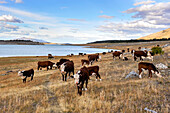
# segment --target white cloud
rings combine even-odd
[[[80,19],[70,18],[71,19],[66,19],[72,21],[77,21],[84,22],[85,20],[84,19]]]
[[[166,29],[170,27],[170,7],[170,2],[164,3],[146,4],[143,2],[141,3],[145,5],[143,5],[133,8],[131,8],[123,12],[123,13],[132,14],[133,16],[132,15],[133,20],[132,21],[124,22],[109,22],[109,21],[106,23],[97,27],[96,30],[107,34],[112,34],[116,35],[113,37],[117,37],[119,36],[122,38],[131,38],[135,37],[138,38],[152,33],[157,32],[161,30]]]
[[[110,19],[114,18],[114,16],[102,15],[100,15],[99,18],[103,18]]]
[[[153,3],[155,3],[155,1],[147,0],[148,1],[143,1],[134,3],[134,6],[141,5],[145,4],[143,5],[145,5]]]
[[[0,3],[2,4],[9,3],[4,0],[0,0]]]
[[[1,16],[0,17],[0,21],[9,22],[19,23],[23,23],[24,22],[19,19],[10,15],[3,15]]]
[[[16,0],[15,3],[23,3],[23,1],[21,0]]]
[[[25,17],[30,17],[31,19],[40,20],[51,20],[53,19],[47,16],[44,16],[37,14],[25,11],[16,9],[15,8],[11,8],[3,6],[0,6],[0,11],[4,11],[19,15]]]
[[[16,30],[20,28],[19,27],[15,25],[6,24],[2,27],[4,27],[8,29]]]

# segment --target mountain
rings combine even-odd
[[[169,28],[167,29],[166,29],[162,31],[156,33],[150,34],[150,35],[139,38],[137,39],[142,39],[146,40],[153,39],[159,39],[166,38],[170,38],[170,28]]]
[[[46,43],[50,43],[48,42],[40,39],[36,39],[23,37],[22,38],[18,38],[14,40],[30,40],[34,42]]]

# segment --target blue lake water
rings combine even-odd
[[[86,48],[83,46],[74,46],[58,45],[0,45],[0,57],[4,57],[19,56],[47,56],[48,54],[52,54],[54,56],[63,56],[73,53],[74,55],[78,55],[78,53],[88,53],[86,54],[95,53],[108,52],[109,49],[105,49],[91,48]]]

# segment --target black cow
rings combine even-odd
[[[34,72],[34,70],[32,69],[24,71],[19,71],[18,74],[20,76],[23,78],[23,83],[27,83],[26,82],[27,77],[31,77],[31,82],[33,80]],[[25,77],[25,78],[24,79],[24,77]]]

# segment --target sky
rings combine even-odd
[[[125,40],[136,39],[165,29],[170,28],[170,0],[0,0],[0,40],[5,40],[21,38],[23,37],[41,39],[49,42],[60,43],[85,43],[102,40]]]

